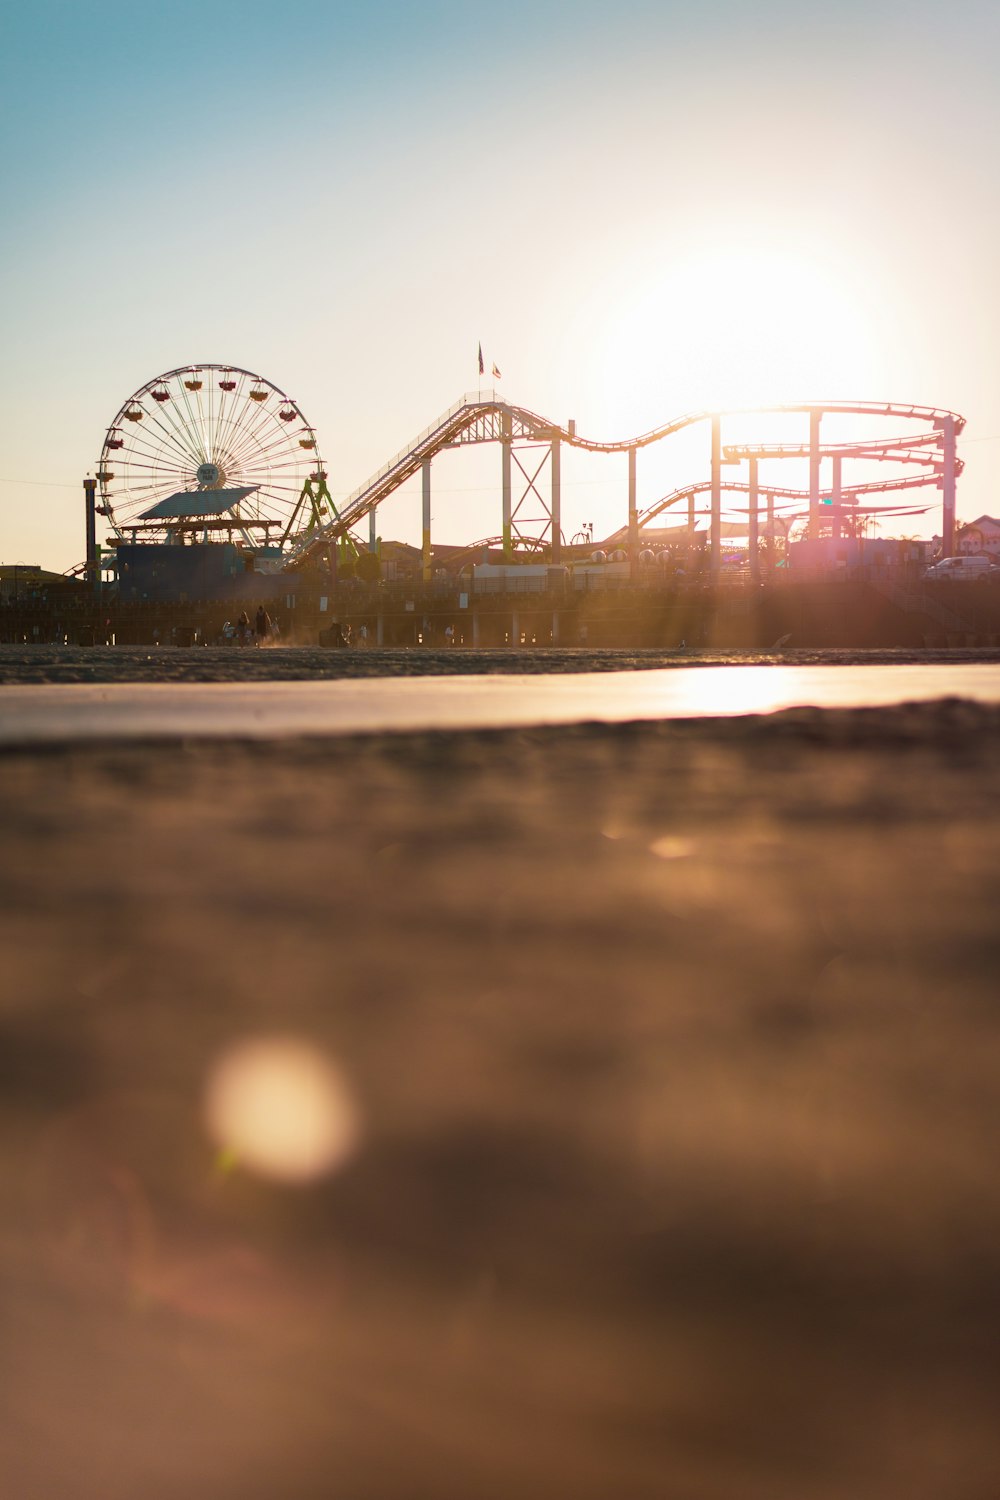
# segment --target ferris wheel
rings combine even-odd
[[[289,539],[332,517],[332,509],[315,433],[296,402],[264,377],[233,366],[205,364],[172,370],[145,384],[122,405],[105,435],[97,472],[101,513],[107,517],[118,541],[182,541],[188,539],[241,540],[251,547],[283,547]]]

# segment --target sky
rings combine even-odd
[[[1000,207],[996,186],[1000,146],[1000,7],[994,2],[731,0],[488,4],[217,0],[149,7],[109,0],[38,0],[3,11],[0,55],[0,560],[68,569],[84,556],[82,476],[95,471],[105,430],[128,395],[161,372],[192,362],[231,363],[259,373],[295,397],[317,434],[334,497],[346,495],[477,382],[476,347],[501,370],[506,399],[597,437],[627,438],[691,409],[842,398],[921,403],[963,413],[959,519],[1000,512],[992,471],[1000,456]],[[432,468],[434,537],[467,543],[500,532],[499,452],[490,448],[443,455]],[[566,456],[562,502],[567,537],[589,520],[600,537],[626,520],[625,462]],[[639,455],[639,506],[708,472],[706,431]],[[411,485],[379,512],[381,535],[420,539],[420,492]],[[928,536],[941,528],[938,509],[882,529]],[[803,473],[784,462],[772,483],[806,483]]]

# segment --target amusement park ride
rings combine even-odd
[[[544,549],[554,564],[562,555],[561,452],[563,445],[590,453],[623,454],[627,460],[627,523],[608,540],[638,559],[646,526],[686,501],[688,527],[694,531],[697,497],[708,496],[709,565],[713,574],[721,568],[724,494],[746,497],[736,514],[745,519],[751,569],[756,570],[761,536],[773,545],[776,525],[800,518],[810,539],[855,532],[860,518],[879,514],[914,515],[930,506],[887,505],[875,497],[931,487],[941,490],[943,556],[955,552],[956,479],[963,467],[955,446],[965,418],[945,409],[895,403],[835,401],[740,410],[739,416],[800,415],[808,420],[808,439],[799,443],[723,444],[723,419],[738,413],[691,412],[635,438],[611,441],[590,439],[487,391],[469,392],[336,507],[330,493],[316,435],[296,401],[261,376],[236,367],[208,364],[174,369],[142,386],[121,406],[105,436],[96,477],[85,482],[90,507],[87,569],[94,577],[99,564],[93,512],[109,521],[111,548],[122,541],[173,544],[214,539],[234,541],[254,556],[258,571],[287,572],[334,546],[357,553],[360,543],[353,530],[367,517],[374,551],[376,508],[419,471],[422,483],[422,554],[424,578],[431,577],[431,464],[441,453],[464,445],[496,443],[501,451],[502,548],[508,559],[519,549]],[[701,422],[711,430],[709,475],[638,508],[637,453]],[[921,423],[921,430],[901,436],[823,444],[820,423],[829,414]],[[760,483],[759,464],[782,459],[808,460],[807,490]],[[905,471],[883,480],[843,483],[844,459],[900,465]],[[748,477],[722,480],[723,465],[745,465]],[[821,489],[822,465],[830,464],[831,484]]]
[[[98,512],[108,518],[116,541],[179,542],[196,537],[238,537],[247,547],[277,554],[306,531],[328,522],[334,515],[315,433],[296,402],[268,380],[243,369],[215,364],[174,369],[139,388],[118,411],[106,434],[96,476],[100,488]]]

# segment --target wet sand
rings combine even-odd
[[[285,742],[66,747],[0,753],[0,1109],[3,1493],[25,1500],[173,1500],[199,1493],[217,1500],[509,1500],[510,1496],[787,1500],[988,1500],[998,1480],[999,1087],[1000,709],[950,702],[854,713],[801,710],[761,719]],[[258,1034],[292,1034],[337,1062],[357,1103],[359,1147],[339,1170],[308,1186],[280,1184],[220,1158],[203,1122],[205,1082],[227,1048]]]
[[[331,648],[277,645],[264,648],[141,646],[0,646],[0,684],[43,682],[114,682],[119,681],[210,682],[474,674],[605,672],[693,666],[755,664],[766,665],[963,664],[1000,662],[1000,649],[994,647],[933,649],[776,649],[771,651],[554,648]]]
[[[678,719],[744,716],[809,706],[825,709],[853,709],[940,701],[942,694],[1000,706],[1000,664],[813,666],[718,665],[628,672],[461,674],[324,679],[249,679],[218,682],[137,681],[6,684],[0,687],[0,744],[123,743],[207,738],[259,740],[389,733],[459,732],[592,723],[617,724]]]

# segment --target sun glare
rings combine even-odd
[[[629,391],[634,404],[657,407],[662,418],[693,407],[716,409],[762,405],[848,393],[856,396],[870,385],[871,339],[861,300],[854,295],[846,277],[838,279],[821,264],[791,253],[758,249],[718,249],[677,263],[668,271],[640,278],[609,330],[603,366],[609,390]]]

